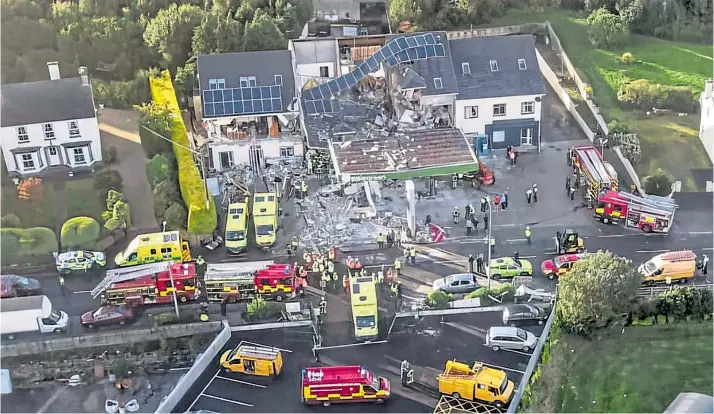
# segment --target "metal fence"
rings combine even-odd
[[[701,289],[705,289],[711,292],[714,291],[714,285],[710,284],[703,284],[699,285],[663,285],[647,287],[640,288],[637,293],[637,297],[644,299],[653,297],[659,295],[668,291],[676,287],[688,287]]]

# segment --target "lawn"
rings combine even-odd
[[[569,335],[562,336],[552,348],[550,362],[543,368],[541,377],[534,387],[529,412],[663,412],[680,392],[697,392],[710,395],[713,387],[713,353],[712,338],[714,328],[710,322],[698,323],[683,323],[664,326],[630,326],[621,334],[621,327],[592,341]]]
[[[683,190],[697,190],[691,171],[692,168],[707,168],[711,165],[698,137],[699,114],[650,116],[621,108],[617,97],[619,86],[631,80],[643,78],[655,83],[678,86],[690,86],[698,95],[704,87],[705,80],[712,76],[712,46],[669,41],[632,34],[623,45],[613,50],[597,49],[588,41],[584,18],[571,12],[555,9],[540,11],[516,11],[492,22],[487,26],[498,26],[537,22],[550,21],[569,57],[584,81],[592,85],[595,101],[607,121],[614,119],[627,124],[639,135],[642,148],[642,160],[635,168],[641,177],[652,174],[657,168],[662,168],[671,173],[675,178],[683,181]],[[619,57],[625,52],[633,53],[635,61],[629,65],[622,64]]]

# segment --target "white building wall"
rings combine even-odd
[[[246,140],[222,144],[215,143],[210,145],[214,169],[221,171],[225,169],[221,162],[221,153],[232,153],[232,159],[233,165],[243,164],[249,166],[251,162],[250,155],[250,150],[251,140]],[[293,148],[293,156],[303,156],[304,152],[302,140],[298,136],[294,139],[288,138],[273,138],[257,140],[263,151],[263,155],[264,159],[273,159],[281,157],[281,149],[289,148]]]
[[[301,64],[299,63],[296,65],[297,69],[297,75],[302,76],[321,77],[320,70],[321,67],[328,67],[328,77],[336,77],[336,62],[320,62],[318,63],[307,63]]]
[[[714,163],[714,80],[706,80],[705,88],[700,97],[700,108],[701,112],[700,119],[700,127],[699,136],[708,155],[711,161]]]
[[[500,98],[487,98],[472,100],[456,100],[455,105],[455,117],[456,127],[460,128],[467,134],[485,134],[485,126],[497,121],[534,118],[539,121],[541,120],[541,102],[535,101],[538,96],[542,102],[542,94],[536,96],[516,96]],[[534,113],[530,114],[521,114],[521,102],[534,102]],[[506,114],[503,116],[493,116],[493,105],[506,103]],[[474,118],[466,118],[466,107],[478,106],[478,117]]]

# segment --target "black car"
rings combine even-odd
[[[2,275],[0,278],[0,298],[8,298],[40,295],[42,292],[40,283],[35,279],[25,277],[16,275]]]
[[[511,326],[522,326],[543,325],[548,318],[549,311],[541,307],[529,304],[508,305],[503,311],[502,317],[504,325]]]

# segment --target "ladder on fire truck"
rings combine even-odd
[[[646,195],[642,197],[629,193],[621,192],[618,196],[625,199],[629,206],[626,221],[628,226],[637,227],[640,219],[640,214],[644,213],[652,215],[656,217],[666,218],[671,225],[674,214],[678,206],[673,199],[654,195]]]
[[[616,175],[610,172],[608,166],[603,162],[600,152],[593,146],[582,146],[573,148],[573,152],[579,163],[583,180],[580,185],[588,185],[587,193],[591,202],[595,202],[601,190],[605,188],[615,191],[618,189],[618,181]]]
[[[92,298],[96,299],[106,288],[112,284],[130,280],[156,273],[170,270],[171,262],[160,262],[158,263],[148,264],[129,267],[107,270],[105,278],[91,291]]]
[[[206,280],[230,280],[251,275],[255,272],[266,268],[274,263],[274,261],[256,261],[252,262],[230,263],[212,264],[208,264],[204,278]]]

